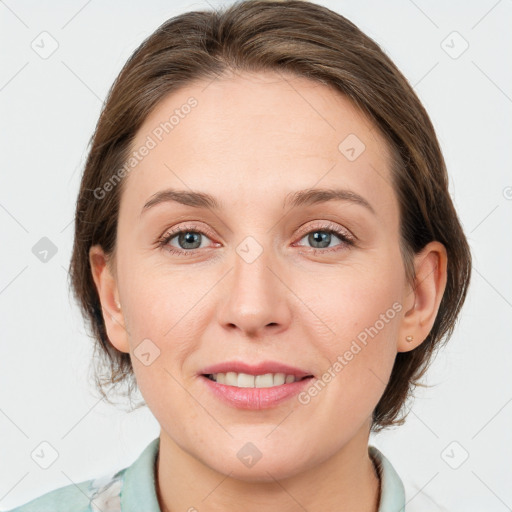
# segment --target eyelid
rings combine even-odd
[[[172,227],[165,230],[164,235],[162,235],[162,238],[172,234],[176,234],[185,231],[196,231],[200,233],[205,234],[210,237],[214,237],[213,231],[208,228],[205,228],[195,223],[195,221],[189,221],[189,223],[185,222]]]
[[[313,230],[330,230],[341,233],[339,235],[344,235],[346,238],[355,241],[359,240],[352,232],[336,223],[329,221],[312,221],[313,226],[309,223],[299,228],[301,233],[307,234]],[[316,222],[319,224],[314,224]]]

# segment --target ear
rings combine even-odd
[[[112,267],[104,253],[102,247],[98,245],[93,245],[89,251],[89,258],[92,274],[99,297],[102,309],[103,317],[108,337],[112,345],[121,352],[129,353],[129,340],[123,315],[119,306],[118,308],[119,296],[116,279],[113,274]]]
[[[414,263],[416,274],[414,288],[408,282],[404,291],[404,302],[405,311],[399,331],[399,337],[397,347],[397,352],[406,352],[414,349],[424,341],[433,327],[445,289],[447,280],[447,254],[445,246],[440,241],[432,241],[424,247],[422,251],[415,256]],[[412,343],[405,340],[409,336],[413,337]]]

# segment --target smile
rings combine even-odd
[[[228,372],[226,375],[233,373],[233,377],[229,376],[227,380],[236,378],[236,385],[232,385],[215,381],[211,375],[201,375],[200,378],[215,398],[224,404],[237,409],[258,410],[273,408],[277,407],[298,394],[308,386],[313,378],[313,376],[303,377],[292,382],[275,384],[273,379],[272,386],[263,387],[247,386],[239,388],[239,380],[241,377],[243,383],[246,377],[252,377],[253,382],[259,377],[266,379],[269,383],[271,378],[277,377],[277,382],[287,379],[284,374],[251,375]],[[221,374],[216,374],[218,378]]]
[[[308,377],[299,378],[294,375],[282,373],[269,373],[258,375],[252,375],[244,373],[228,372],[226,373],[218,373],[204,375],[208,378],[220,384],[242,388],[267,388],[295,382]]]

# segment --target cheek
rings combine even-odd
[[[357,272],[353,268],[341,269],[339,273],[312,274],[301,280],[296,280],[294,290],[301,299],[300,309],[304,313],[297,321],[304,324],[313,336],[321,335],[321,341],[325,349],[338,352],[348,349],[351,340],[356,339],[363,345],[375,339],[379,343],[373,343],[373,351],[385,350],[386,340],[392,340],[398,326],[400,313],[402,306],[398,301],[402,287],[402,280],[393,267],[383,272],[375,272],[379,265],[358,266]]]
[[[373,311],[365,311],[366,318],[359,318],[357,322],[344,324],[341,319],[336,326],[336,331],[342,334],[322,346],[317,345],[317,349],[327,363],[322,369],[322,373],[301,398],[301,403],[306,405],[324,430],[322,435],[344,442],[355,434],[372,413],[383,394],[390,377],[396,355],[395,338],[397,321],[392,319],[382,327],[380,323],[375,322]],[[366,326],[361,330],[358,325]]]
[[[141,336],[146,337],[152,336],[157,340],[171,339],[173,331],[179,331],[191,320],[191,316],[197,315],[198,304],[210,285],[205,273],[191,270],[186,271],[182,268],[171,267],[159,262],[155,265],[151,265],[151,258],[138,260],[134,258],[126,260],[123,280],[123,292],[126,296],[125,301],[129,308],[128,320],[131,328],[130,333],[135,344]]]
[[[307,322],[306,318],[312,319],[309,325],[310,334],[315,341],[317,351],[325,362],[321,371],[334,411],[344,411],[335,414],[352,415],[360,418],[368,414],[377,403],[384,390],[389,379],[397,352],[396,344],[400,322],[402,306],[399,301],[400,279],[393,280],[391,271],[386,275],[387,279],[379,279],[368,272],[356,277],[347,275],[346,279],[340,279],[340,286],[333,286],[331,281],[330,293],[311,295],[307,299],[314,307],[315,315],[304,316],[303,321]]]
[[[160,395],[161,390],[167,387],[172,390],[178,385],[174,379],[182,382],[184,375],[184,367],[188,357],[198,349],[202,336],[199,330],[206,324],[204,303],[204,296],[209,285],[204,273],[197,277],[191,271],[186,279],[184,273],[175,272],[171,273],[166,269],[141,265],[137,268],[134,262],[124,281],[123,291],[126,295],[124,302],[127,308],[125,320],[129,335],[133,366],[139,387],[143,393]],[[145,397],[147,402],[152,397]]]

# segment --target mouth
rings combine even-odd
[[[208,391],[217,399],[232,408],[259,411],[278,407],[302,392],[315,376],[303,371],[278,364],[274,365],[265,364],[266,369],[270,367],[275,371],[263,370],[259,367],[250,367],[241,363],[232,364],[226,363],[205,369],[198,375]],[[238,371],[227,371],[236,369]]]
[[[313,378],[313,375],[298,377],[292,374],[278,373],[270,373],[257,375],[253,375],[244,373],[230,372],[218,372],[220,373],[206,374],[202,374],[202,376],[216,383],[242,388],[265,388],[289,384],[307,379]]]
[[[200,375],[205,378],[216,383],[240,388],[267,388],[291,384],[304,380],[314,378],[313,374],[299,368],[275,361],[268,361],[262,362],[256,365],[252,365],[239,361],[230,361],[210,366],[201,370]]]

